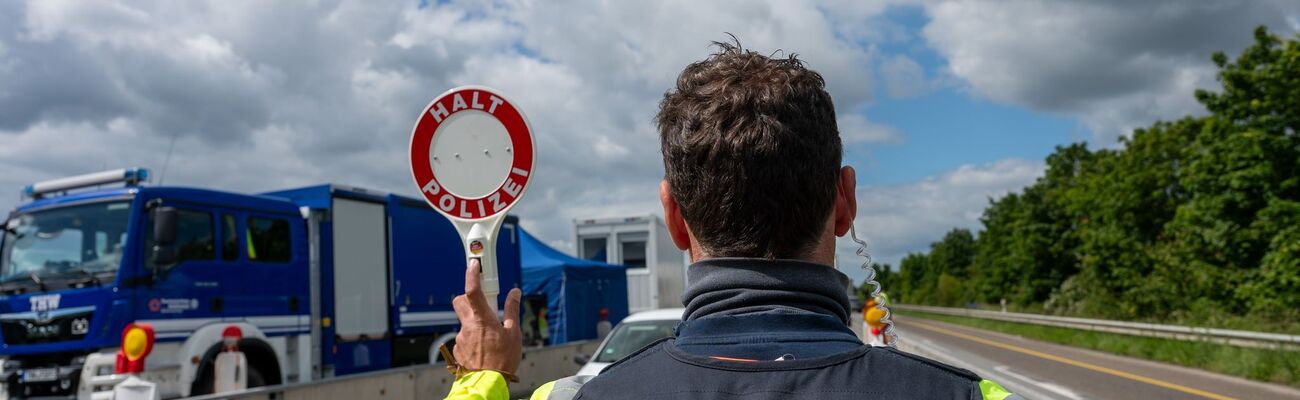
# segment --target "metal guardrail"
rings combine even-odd
[[[1245,347],[1285,350],[1300,350],[1300,335],[1185,326],[1066,317],[1032,314],[903,304],[892,304],[889,308],[904,311],[912,311],[1023,323],[1104,332],[1192,341],[1198,341]]]

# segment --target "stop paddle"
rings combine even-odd
[[[480,279],[482,290],[494,312],[497,308],[497,297],[500,292],[495,245],[500,226],[508,212],[522,196],[532,178],[535,161],[535,144],[529,123],[523,112],[498,91],[482,86],[462,86],[450,90],[436,98],[424,108],[412,131],[409,150],[412,177],[424,200],[452,222],[462,238],[467,260],[480,259],[482,271]]]

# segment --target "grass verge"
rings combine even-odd
[[[1254,380],[1300,387],[1300,352],[1238,347],[1208,343],[1155,338],[1000,321],[909,311],[896,311],[899,315],[940,321],[1015,335],[1043,341],[1207,370]]]

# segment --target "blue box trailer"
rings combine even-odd
[[[339,185],[321,185],[251,195],[196,188],[140,186],[148,171],[127,169],[30,185],[26,190],[29,200],[8,215],[0,241],[0,398],[55,396],[89,397],[108,390],[127,376],[118,357],[128,328],[153,331],[139,377],[156,383],[164,397],[190,396],[212,391],[213,362],[231,328],[238,328],[238,347],[249,360],[249,385],[307,382],[321,378],[429,362],[438,345],[453,337],[458,325],[450,300],[463,291],[465,259],[459,236],[449,222],[419,199]],[[520,286],[518,220],[512,216],[505,220],[497,248],[502,288]],[[108,189],[83,189],[123,180],[127,187]]]

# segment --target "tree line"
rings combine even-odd
[[[1222,91],[1197,90],[1194,97],[1209,111],[1208,115],[1156,122],[1123,138],[1117,148],[1090,149],[1084,142],[1056,148],[1046,159],[1046,172],[1030,186],[992,201],[984,211],[979,232],[954,228],[923,253],[912,253],[901,260],[898,271],[881,273],[880,280],[894,302],[956,306],[999,303],[1003,299],[1017,309],[1068,315],[1137,320],[1180,320],[1214,324],[1215,319],[1248,317],[1295,326],[1300,307],[1300,121],[1300,41],[1280,38],[1260,26],[1254,33],[1255,42],[1232,61],[1220,51],[1212,56]]]

